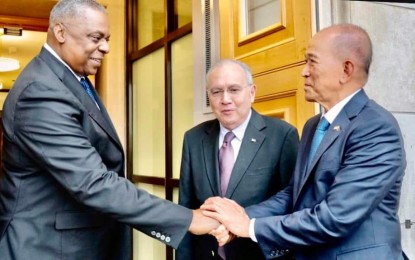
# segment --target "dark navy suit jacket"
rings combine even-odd
[[[265,202],[246,208],[249,217],[256,218],[255,227],[255,234],[264,253],[269,258],[284,254],[286,248],[294,252],[297,259],[356,259],[375,260],[402,259],[400,225],[397,214],[399,203],[401,184],[406,164],[402,138],[397,122],[390,113],[368,98],[362,89],[346,105],[331,124],[311,164],[307,169],[309,146],[321,114],[311,118],[305,125],[300,145],[294,174],[289,186]]]

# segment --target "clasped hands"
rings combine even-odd
[[[208,234],[213,235],[217,240],[220,247],[231,241],[235,236],[242,237],[249,237],[249,226],[250,220],[244,209],[234,201],[226,198],[218,197],[214,197],[207,199],[200,209],[194,210],[194,220],[189,230],[194,234],[200,235],[203,234]]]

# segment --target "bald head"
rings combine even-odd
[[[317,102],[323,106],[326,112],[342,100],[364,86],[368,80],[368,75],[372,57],[372,47],[370,39],[366,31],[355,25],[349,24],[333,25],[320,31],[311,39],[306,52],[306,64],[301,74],[305,79],[305,97],[307,101]]]
[[[318,34],[323,35],[330,34],[331,45],[334,51],[338,57],[344,60],[348,59],[353,61],[354,64],[361,68],[364,73],[368,75],[372,58],[372,44],[369,36],[367,32],[359,26],[351,24],[338,24],[321,30]]]

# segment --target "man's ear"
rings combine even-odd
[[[59,43],[61,43],[65,42],[66,33],[65,29],[61,23],[58,23],[54,25],[53,30],[54,35],[56,39]]]
[[[355,68],[355,66],[352,61],[348,60],[346,60],[343,64],[343,74],[340,80],[341,83],[345,83],[349,81],[353,75]]]
[[[251,99],[251,103],[253,103],[255,99],[256,91],[256,86],[254,83],[251,87],[250,92]]]

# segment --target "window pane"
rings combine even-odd
[[[183,137],[184,133],[193,126],[193,63],[192,40],[192,33],[185,36],[172,43],[172,123],[172,127],[173,149],[172,153],[173,159],[173,178],[179,178]]]
[[[280,0],[257,0],[253,1],[249,0],[245,0],[241,7],[242,8],[241,13],[245,18],[245,24],[245,28],[241,28],[243,32],[242,35],[245,36],[259,31],[275,24],[281,23],[281,5]]]
[[[161,177],[165,177],[165,133],[164,80],[164,49],[160,49],[133,63],[133,157],[133,174]]]
[[[165,15],[164,4],[164,0],[154,0],[150,1],[142,0],[138,0],[138,44],[140,49],[159,39],[164,36],[164,23]]]
[[[162,243],[134,229],[133,230],[133,260],[156,260],[165,259],[166,250],[166,246]],[[150,193],[155,195],[161,198],[165,198],[165,192],[164,187],[154,185],[146,184],[139,183],[138,187],[145,190]]]
[[[179,188],[173,188],[173,196],[172,200],[174,203],[178,203],[179,192]]]
[[[175,15],[177,16],[178,20],[178,27],[180,27],[192,21],[192,1],[188,0],[175,0]]]

